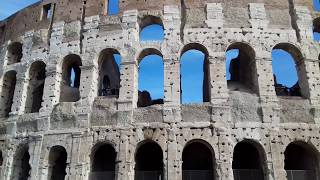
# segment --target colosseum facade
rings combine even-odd
[[[203,180],[320,180],[320,72],[319,63],[320,45],[314,39],[313,31],[320,32],[320,20],[310,0],[119,0],[119,14],[112,15],[108,14],[108,0],[43,0],[22,10],[0,22],[0,166],[0,180]],[[181,55],[191,49],[197,49],[205,54],[204,71],[203,104],[181,104],[181,82],[180,63]],[[141,106],[146,100],[138,93],[139,61],[152,53],[163,57],[164,71],[164,102]],[[281,49],[291,54],[295,61],[299,82],[296,87],[299,92],[297,96],[279,95],[282,87],[276,85],[272,68],[272,53],[273,49]],[[139,41],[140,30],[151,24],[162,25],[165,34],[163,41]],[[226,52],[231,49],[239,49],[239,54],[233,82],[226,81]],[[114,54],[121,55],[121,69],[115,66]],[[71,84],[71,73],[74,78]]]

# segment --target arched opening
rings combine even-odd
[[[151,141],[146,141],[148,142],[143,142],[138,148],[136,152],[135,159],[136,164],[135,165],[135,180],[147,179],[148,180],[162,180],[163,178],[163,152],[160,146],[156,143]]]
[[[320,18],[317,18],[313,20],[313,37],[315,41],[319,42],[320,40]],[[320,2],[319,0],[314,0],[316,1],[320,4]],[[319,5],[318,4],[319,8],[320,6],[320,5]]]
[[[242,141],[237,144],[234,149],[233,156],[233,160],[232,165],[234,177],[235,180],[240,180],[244,179],[249,180],[264,180],[265,178],[264,173],[265,167],[266,169],[265,160],[265,154],[261,146],[253,142],[247,141]]]
[[[16,63],[21,62],[21,61],[23,54],[22,45],[23,47],[22,43],[18,42],[14,42],[10,44],[7,49],[7,65],[13,64]]]
[[[8,117],[10,112],[11,112],[13,101],[15,89],[16,83],[16,74],[18,74],[14,71],[10,71],[6,73],[3,78],[3,83],[1,95],[2,102],[1,100],[2,105],[0,106],[1,108],[1,117]]]
[[[28,150],[29,149],[27,145],[23,145],[19,147],[18,147],[17,151],[14,157],[13,166],[12,178],[10,179],[27,180],[30,178],[31,167],[29,163],[30,157]]]
[[[299,96],[308,97],[308,85],[306,77],[306,73],[303,61],[303,57],[299,49],[292,45],[287,43],[282,43],[277,45],[273,48],[272,55],[272,64],[274,76],[274,83],[276,94],[279,96]]]
[[[108,4],[104,7],[106,7],[106,11],[108,15],[118,15],[119,13],[119,0],[105,0],[105,3]]]
[[[146,16],[140,20],[140,41],[163,41],[164,39],[164,27],[161,18],[154,16]]]
[[[115,178],[116,158],[117,154],[114,148],[109,144],[102,144],[104,145],[99,145],[99,146],[95,151],[93,155],[92,162],[92,167],[90,176],[90,180],[114,180]]]
[[[285,169],[287,173],[287,179],[290,180],[318,180],[319,178],[319,155],[316,149],[313,147],[304,142],[297,141],[299,142],[293,142],[288,145],[284,153],[285,158],[284,163]]]
[[[208,52],[206,48],[201,44],[193,43],[194,44],[189,44],[184,47],[182,51],[181,58],[181,98],[182,104],[199,103],[206,102],[210,102],[210,72],[209,67]]]
[[[193,141],[189,143],[185,146],[185,147],[182,154],[182,174],[183,180],[210,180],[215,179],[214,174],[214,168],[215,160],[214,156],[213,151],[210,146],[206,143],[201,141]]]
[[[46,64],[41,61],[37,61],[33,63],[32,64],[29,70],[29,76],[28,89],[25,110],[26,113],[32,113],[39,112],[40,108],[41,108],[41,104],[43,100],[43,93],[46,75]]]
[[[163,60],[161,52],[155,49],[150,48],[143,50],[138,58],[139,66],[139,90],[137,107],[145,107],[157,104],[163,104],[164,94],[164,67]]]
[[[252,47],[247,44],[238,42],[230,45],[227,50],[226,55],[227,79],[228,83],[228,89],[232,91],[239,91],[253,93],[258,93],[258,85],[256,65],[255,56],[255,52]]]
[[[315,11],[320,11],[320,1],[318,0],[313,0],[313,6]]]
[[[72,54],[67,56],[66,56],[63,61],[62,68],[62,78],[60,92],[60,102],[75,102],[79,100],[80,98],[80,94],[79,90],[80,82],[81,69],[80,68],[82,65],[81,59],[78,55]]]
[[[120,83],[120,68],[121,58],[120,54],[117,50],[111,49],[105,49],[100,53],[99,62],[99,88],[98,95],[101,96],[114,97],[118,97],[119,95]]]
[[[0,152],[0,169],[3,165],[3,155],[1,149]]]
[[[66,174],[67,160],[67,153],[64,147],[60,146],[54,146],[50,149],[49,156],[49,169],[48,176],[50,180],[64,180],[67,173]]]

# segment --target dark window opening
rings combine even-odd
[[[106,5],[107,3],[106,10],[108,15],[118,15],[120,10],[119,7],[119,0],[106,0]]]
[[[284,167],[287,173],[287,176],[288,180],[317,180],[319,175],[319,169],[318,171],[319,165],[318,154],[316,154],[317,151],[312,147],[306,143],[302,142],[295,142],[288,145],[284,153],[285,157]]]
[[[211,91],[210,80],[210,70],[208,57],[208,53],[205,47],[199,44],[190,44],[185,46],[182,52],[181,59],[181,68],[180,72],[181,80],[181,98],[182,104],[184,104],[210,102]]]
[[[135,158],[135,163],[136,161],[135,168],[135,180],[147,179],[150,180],[162,180],[163,178],[163,153],[161,148],[157,143],[153,142],[144,142],[137,150]]]
[[[3,84],[1,97],[2,101],[1,100],[2,105],[0,107],[2,108],[1,111],[1,117],[8,117],[10,112],[12,108],[14,95],[16,83],[16,72],[14,71],[10,71],[6,73],[3,78]]]
[[[117,51],[113,49],[106,49],[101,52],[99,60],[99,88],[98,95],[100,96],[115,97],[119,98],[120,80],[120,69],[121,57],[118,51]]]
[[[320,40],[320,18],[317,18],[313,20],[313,37],[315,41],[319,42]],[[320,5],[319,6],[320,8]]]
[[[24,180],[28,180],[30,177],[31,166],[29,165],[30,155],[28,151],[28,147],[26,146],[23,147],[19,147],[16,154],[15,155],[13,165],[14,168],[12,174],[12,179]]]
[[[139,86],[138,99],[137,106],[140,107],[145,107],[157,104],[163,104],[164,100],[164,67],[162,55],[158,50],[154,49],[147,49],[143,51],[142,52],[138,60],[139,64]]]
[[[64,180],[67,173],[66,174],[67,160],[67,153],[64,147],[60,146],[55,146],[50,149],[49,158],[49,171],[48,175],[50,178],[50,180]]]
[[[41,108],[41,104],[43,101],[43,94],[45,81],[46,75],[46,64],[40,61],[37,61],[32,64],[29,70],[29,80],[27,96],[25,111],[27,113],[32,113],[39,112],[40,108]]]
[[[24,46],[19,42],[13,42],[15,43],[11,43],[8,47],[7,52],[7,65],[8,65],[21,62],[21,61],[23,54],[22,46]]]
[[[164,39],[164,27],[161,18],[154,16],[145,16],[145,17],[141,19],[139,24],[140,26],[140,41],[163,41]]]
[[[114,180],[115,178],[116,158],[117,154],[115,150],[112,146],[108,144],[104,144],[99,147],[94,153],[92,164],[92,171],[90,174],[90,178],[88,179],[95,180]]]
[[[81,59],[78,55],[72,54],[67,56],[66,56],[62,65],[62,76],[60,98],[60,102],[75,102],[79,100],[80,98],[80,93],[79,89],[80,85],[81,70],[80,68],[82,65]]]
[[[235,180],[239,180],[243,179],[250,180],[263,180],[264,178],[264,168],[265,159],[263,154],[259,152],[259,151],[252,143],[243,141],[245,142],[242,142],[238,143],[234,149],[232,166]]]
[[[231,45],[228,48],[226,55],[227,59],[226,58],[227,73],[228,89],[232,91],[239,91],[253,93],[257,93],[258,91],[258,84],[256,67],[255,58],[255,53],[253,49],[248,45],[244,43],[235,43]]]
[[[1,150],[0,152],[0,166],[4,165],[3,164],[3,155]]]
[[[272,52],[272,64],[274,76],[274,83],[276,94],[279,96],[299,96],[308,97],[309,91],[307,80],[305,75],[306,73],[303,63],[303,56],[297,48],[290,44],[282,43],[284,44],[279,44],[275,46]]]
[[[182,156],[182,174],[183,180],[198,180],[200,176],[202,180],[210,180],[215,179],[214,176],[214,156],[211,149],[205,144],[201,142],[195,142],[197,141],[189,143],[185,148],[184,148]]]
[[[43,6],[42,11],[42,15],[41,20],[45,20],[50,19],[52,18],[53,12],[52,7],[53,7],[51,3],[49,4],[47,4]]]

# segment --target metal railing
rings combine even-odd
[[[311,170],[286,170],[287,176],[287,180],[317,180],[315,171]]]
[[[104,171],[102,172],[91,172],[89,176],[89,180],[114,180],[115,178],[115,171]]]
[[[182,172],[183,180],[212,180],[214,179],[214,175],[213,170],[183,170]]]
[[[135,180],[162,180],[162,172],[160,171],[135,171]]]
[[[234,180],[262,180],[264,179],[262,170],[256,169],[233,169]]]

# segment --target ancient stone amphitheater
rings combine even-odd
[[[320,180],[320,92],[319,43],[313,40],[313,32],[320,32],[320,22],[310,0],[119,0],[119,14],[111,15],[108,11],[108,0],[44,0],[22,10],[0,22],[0,94],[0,151],[0,180],[204,180]],[[191,49],[195,49],[205,53],[203,92],[203,104],[181,104],[181,55]],[[163,57],[164,71],[164,101],[153,102],[138,91],[139,61],[152,53]],[[277,83],[272,71],[272,52],[275,48],[287,51],[294,58],[299,81],[294,87],[289,89]],[[164,41],[140,41],[139,34],[143,28],[151,24],[158,24],[164,28]],[[231,81],[226,80],[226,52],[231,49],[239,49],[239,55],[232,66]],[[115,53],[121,56],[121,69],[115,63]]]

